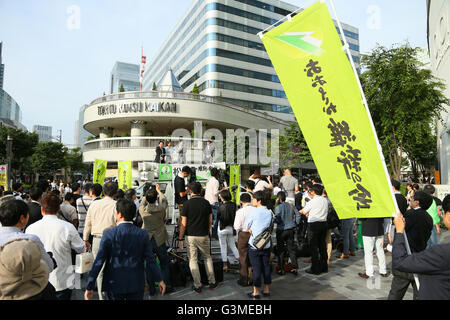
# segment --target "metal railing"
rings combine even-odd
[[[122,137],[120,138],[115,138],[99,139],[91,140],[86,142],[84,147],[84,151],[90,151],[106,149],[152,149],[154,150],[158,145],[160,141],[168,142],[169,141],[173,142],[176,145],[181,140],[185,141],[185,145],[190,142],[190,148],[197,149],[195,148],[196,142],[206,142],[208,139],[200,139],[172,137]]]
[[[171,99],[177,99],[192,100],[223,105],[233,109],[247,113],[288,126],[289,122],[274,117],[264,113],[229,102],[224,99],[198,94],[182,92],[149,91],[134,91],[132,92],[123,92],[106,95],[93,100],[90,104],[90,106],[96,104],[125,99],[143,99],[148,98]]]

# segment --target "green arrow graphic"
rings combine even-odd
[[[321,47],[322,41],[311,36],[312,32],[299,32],[295,33],[286,33],[275,37],[278,39],[290,45],[307,53],[318,56],[325,52]]]

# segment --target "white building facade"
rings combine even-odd
[[[167,70],[171,68],[185,92],[191,92],[195,84],[199,87],[200,93],[208,96],[219,97],[248,108],[258,110],[293,121],[295,120],[291,107],[264,47],[257,33],[299,8],[295,6],[281,1],[267,0],[195,0],[151,62],[144,75],[144,90],[151,90],[154,83],[158,83]],[[356,66],[359,68],[359,33],[357,28],[344,24],[343,25]]]
[[[432,70],[435,76],[443,81],[447,86],[445,94],[450,99],[450,0],[427,0],[428,20],[428,40]],[[441,184],[450,184],[450,107],[446,105],[446,109],[441,115],[444,124],[438,123],[438,131],[437,133],[440,176]]]

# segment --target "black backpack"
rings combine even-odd
[[[333,229],[340,226],[340,220],[334,208],[331,208],[328,213],[327,218],[327,223],[328,229]]]

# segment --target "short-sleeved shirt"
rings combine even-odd
[[[83,234],[86,217],[89,207],[93,200],[91,197],[87,196],[83,196],[76,201],[77,206],[78,218],[79,221],[78,230],[79,233]]]
[[[435,200],[433,198],[433,202],[431,206],[426,210],[430,216],[431,216],[433,220],[433,224],[436,224],[440,222],[440,217],[438,215],[438,210],[437,205]]]
[[[308,202],[306,204],[303,210],[309,213],[308,218],[308,223],[318,222],[322,222],[327,221],[328,209],[328,202],[324,197],[316,195],[315,197]]]
[[[175,202],[178,204],[182,204],[188,200],[187,195],[183,196],[185,197],[180,197],[180,193],[186,191],[186,187],[184,178],[177,176],[174,181],[175,189]]]
[[[294,199],[295,197],[295,188],[298,187],[298,180],[296,179],[291,175],[286,175],[288,176],[283,176],[280,180],[281,185],[282,183],[283,189],[287,192],[286,197]]]
[[[61,210],[58,214],[58,218],[65,221],[72,223],[73,221],[78,219],[78,215],[76,209],[70,204],[65,202],[61,204]]]
[[[205,199],[209,201],[210,203],[211,204],[218,203],[219,183],[219,182],[215,177],[211,177],[208,181],[206,185],[205,195]]]
[[[187,218],[187,223],[185,235],[189,236],[207,236],[209,233],[209,227],[210,215],[212,215],[212,209],[210,203],[206,200],[198,196],[194,196],[194,197],[187,201],[183,205],[182,216]]]
[[[262,191],[267,188],[271,188],[270,187],[269,183],[261,179],[249,179],[255,182],[255,186],[253,192]]]
[[[251,229],[252,233],[248,242],[251,247],[254,248],[253,243],[254,239],[270,226],[271,222],[272,222],[273,216],[272,212],[265,207],[264,205],[253,210],[249,213],[245,222],[245,229]],[[271,245],[270,240],[263,249],[268,249]]]

